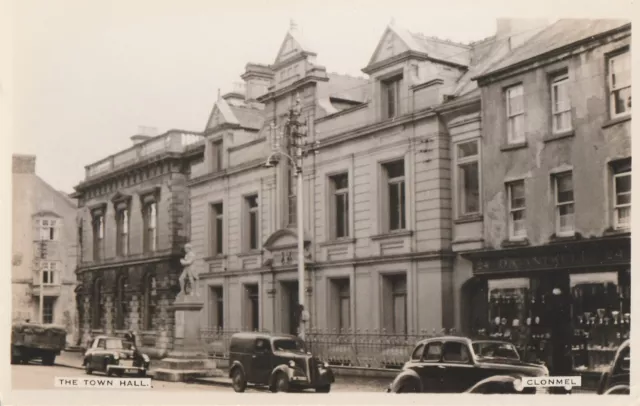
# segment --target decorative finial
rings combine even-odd
[[[221,99],[221,92],[219,87],[217,90],[218,101],[219,100]]]
[[[395,26],[396,21],[395,18],[396,17],[392,17],[389,24],[391,26]]]
[[[290,29],[292,30],[297,29],[297,25],[295,21],[292,19],[290,19]]]

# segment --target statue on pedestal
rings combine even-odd
[[[198,279],[198,277],[193,271],[192,265],[195,260],[195,255],[193,251],[190,243],[186,243],[184,247],[186,253],[184,258],[180,259],[180,262],[183,267],[183,271],[179,279],[180,284],[181,288],[181,293],[188,296],[193,296],[196,291],[196,282]]]

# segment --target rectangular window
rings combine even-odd
[[[245,285],[245,326],[251,331],[257,331],[259,328],[259,290],[257,284],[252,284],[248,285]]]
[[[611,117],[613,118],[629,114],[631,113],[631,68],[630,51],[626,52],[610,57],[608,61],[608,75],[610,98],[610,107]]]
[[[212,143],[212,170],[215,172],[222,170],[223,164],[223,145],[222,140],[218,140]]]
[[[41,262],[41,283],[44,285],[57,285],[57,266],[55,262]]]
[[[613,163],[613,187],[614,227],[617,229],[629,229],[631,226],[631,189],[632,185],[631,180],[631,159],[627,159],[622,161]]]
[[[332,197],[331,204],[333,229],[332,234],[333,239],[348,237],[349,235],[349,194],[348,185],[349,181],[347,173],[331,176],[330,179],[330,184]]]
[[[572,175],[571,171],[561,174],[555,175],[555,189],[556,211],[556,233],[560,236],[572,235],[575,229],[574,208],[574,197]]]
[[[330,306],[332,306],[331,310],[335,328],[341,331],[345,331],[351,328],[350,309],[351,311],[350,290],[350,283],[349,278],[331,279],[332,296]]]
[[[383,98],[383,118],[388,119],[396,117],[400,115],[400,105],[401,95],[402,76],[398,76],[382,82]]]
[[[37,220],[39,231],[40,240],[49,240],[51,241],[56,240],[57,235],[56,230],[56,220],[44,219]]]
[[[405,176],[404,160],[394,161],[383,165],[384,172],[386,177],[387,202],[388,206],[386,215],[388,223],[388,231],[402,230],[406,228]]]
[[[215,287],[210,287],[210,304],[209,323],[210,327],[219,330],[223,329],[224,324],[223,320],[224,320],[223,314],[224,310],[223,305],[223,288],[219,286]]]
[[[571,130],[572,126],[571,119],[571,102],[569,92],[569,79],[567,74],[562,74],[553,78],[551,85],[552,117],[552,132],[557,133]]]
[[[406,275],[389,275],[383,277],[384,306],[383,311],[383,319],[385,328],[389,334],[401,334],[403,335],[407,333],[407,286]]]
[[[257,250],[259,246],[259,216],[258,195],[252,195],[245,197],[246,217],[247,222],[246,226],[246,230],[247,248],[250,250]]]
[[[77,243],[78,241],[77,254],[79,259],[79,263],[83,261],[83,248],[84,244],[83,231],[83,227],[82,223],[78,226],[77,233]]]
[[[54,313],[55,297],[43,297],[43,324],[54,324]]]
[[[223,220],[224,216],[222,203],[211,204],[211,248],[212,250],[211,255],[214,256],[223,254]]]
[[[467,142],[456,144],[457,179],[458,201],[458,211],[459,216],[463,216],[480,213],[480,188],[479,165],[479,142],[476,140]]]
[[[100,214],[94,216],[93,221],[93,256],[94,260],[100,260],[102,257],[103,246],[104,236],[104,215]]]
[[[523,87],[521,84],[505,89],[507,121],[507,139],[509,144],[516,144],[525,142],[524,121],[524,102]]]
[[[156,251],[157,247],[157,202],[152,202],[145,205],[143,211],[144,233],[144,251],[148,253]]]
[[[117,240],[117,245],[116,247],[118,256],[124,256],[128,255],[129,241],[129,213],[128,209],[122,209],[117,211],[116,216]]]
[[[526,211],[525,188],[524,180],[514,182],[507,184],[509,203],[508,201],[509,215],[509,237],[512,239],[517,239],[526,237],[526,228],[525,224],[526,218]]]

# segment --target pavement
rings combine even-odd
[[[392,379],[384,378],[379,378],[348,376],[337,376],[336,381],[332,386],[332,391],[345,392],[384,392]],[[225,376],[219,377],[208,377],[198,378],[188,383],[175,383],[158,381],[154,380],[154,387],[171,389],[193,388],[197,387],[222,390],[229,390],[231,386],[231,380]],[[83,356],[81,352],[74,352],[64,351],[56,358],[55,367],[71,369],[84,372],[82,365]],[[596,392],[585,388],[575,388],[572,394],[592,394]],[[154,376],[153,367],[148,373],[149,378]],[[40,365],[38,361],[33,361],[32,365]],[[17,366],[15,365],[11,367],[24,367],[29,368],[29,366]],[[258,391],[264,391],[261,389],[254,389]]]

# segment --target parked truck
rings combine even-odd
[[[53,365],[56,357],[65,348],[66,342],[66,330],[62,327],[54,325],[44,325],[32,323],[19,323],[14,323],[12,327],[11,352],[11,364],[26,363],[33,359],[41,359],[43,365]]]

